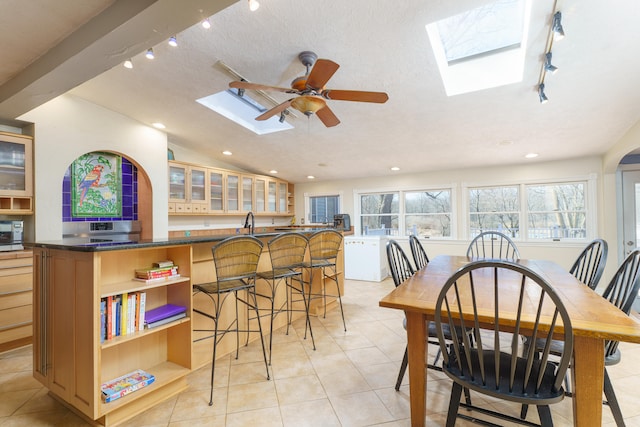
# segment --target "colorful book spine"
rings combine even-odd
[[[146,301],[146,293],[144,292],[140,292],[139,316],[138,329],[141,332],[144,328],[145,321]]]
[[[100,302],[100,339],[101,343],[105,341],[106,339],[106,311],[107,303],[106,298],[102,298]]]
[[[113,330],[112,326],[113,316],[112,317],[113,309],[113,297],[108,295],[107,300],[107,324],[106,328],[107,336],[107,340],[108,340],[112,339],[113,335]]]
[[[174,266],[170,267],[154,269],[135,270],[135,277],[145,279],[149,279],[165,277],[170,276],[177,274],[178,270],[178,266]]]
[[[123,336],[127,334],[128,310],[128,293],[123,293],[121,297],[121,302],[122,306],[121,306],[120,329],[120,333],[119,335]]]
[[[106,403],[116,400],[132,392],[147,386],[154,382],[155,378],[153,375],[139,369],[137,370],[102,384],[101,388],[101,392],[103,400]]]

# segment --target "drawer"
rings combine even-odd
[[[0,345],[7,343],[32,336],[33,332],[33,327],[31,323],[19,326],[4,330],[0,329]],[[4,346],[0,346],[0,351],[4,350]],[[9,349],[13,347],[5,347]]]
[[[175,203],[172,202],[168,204],[168,212],[171,213],[175,213],[176,211],[176,203]]]
[[[31,291],[26,291],[28,292],[23,292],[5,295],[0,295],[0,310],[3,310],[32,304],[32,300],[33,296]]]
[[[0,276],[0,296],[17,292],[30,291],[33,285],[33,276],[31,272],[27,273],[9,276]]]
[[[30,323],[32,322],[32,304],[20,306],[3,310],[0,310],[0,331]]]
[[[27,267],[28,268],[32,267],[33,263],[33,257],[22,257],[24,258],[0,259],[0,271],[1,272],[15,268],[23,268]]]

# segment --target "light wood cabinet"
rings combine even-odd
[[[199,167],[174,161],[169,161],[169,212],[179,214],[183,213],[194,214],[203,214],[209,211],[208,205],[209,201],[208,194],[209,190],[207,176],[207,169],[203,167]]]
[[[29,136],[25,135],[0,132],[0,214],[33,214],[33,139]]]
[[[32,288],[33,256],[31,251],[0,252],[0,352],[15,348],[31,343],[32,331]]]
[[[289,216],[295,213],[293,203],[293,193],[288,182],[270,177],[190,164],[176,161],[169,161],[169,207],[168,211],[170,215],[192,215],[215,214],[229,215],[244,214],[251,211],[255,214],[263,214]]]
[[[37,247],[34,251],[34,340],[33,363],[34,377],[50,390],[52,394],[92,420],[104,425],[113,425],[133,417],[159,402],[180,392],[187,388],[186,375],[191,371],[192,328],[191,324],[192,294],[190,277],[191,250],[189,245],[89,252]],[[161,326],[117,337],[101,342],[100,300],[105,297],[135,291],[145,291],[147,310],[168,303],[186,306],[188,317]],[[103,403],[99,385],[136,369],[142,369],[156,376],[154,383],[109,403]],[[179,268],[180,278],[152,283],[133,281],[135,269],[151,267],[152,262],[171,258]]]

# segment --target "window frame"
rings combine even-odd
[[[342,190],[337,192],[331,192],[309,193],[304,193],[304,216],[303,221],[306,221],[307,224],[322,224],[324,223],[312,222],[310,221],[312,213],[311,210],[311,199],[321,197],[337,197],[338,199],[337,213],[342,213],[344,204],[343,199],[343,194]],[[333,218],[327,218],[328,223],[333,224]]]

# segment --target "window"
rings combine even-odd
[[[587,191],[587,181],[575,182],[513,185],[509,186],[470,188],[468,192],[469,202],[469,238],[473,238],[481,232],[491,230],[503,232],[513,238],[525,240],[552,239],[586,239],[589,233],[586,197]]]
[[[528,223],[528,235],[529,239],[570,238],[587,238],[586,224],[585,191],[585,183],[575,183],[540,185],[527,185]]]
[[[399,227],[399,192],[388,193],[366,194],[360,195],[360,211],[361,231],[363,235],[398,235]]]
[[[334,215],[339,213],[340,205],[340,195],[324,195],[322,196],[313,196],[309,197],[309,223],[333,223]]]
[[[451,190],[436,190],[434,191],[409,191],[404,193],[404,214],[406,235],[414,235],[424,237],[451,237]]]
[[[484,231],[499,231],[511,237],[516,238],[520,236],[520,211],[519,190],[519,186],[503,186],[505,187],[471,188],[469,191],[469,207],[470,233],[469,237],[472,238]]]

